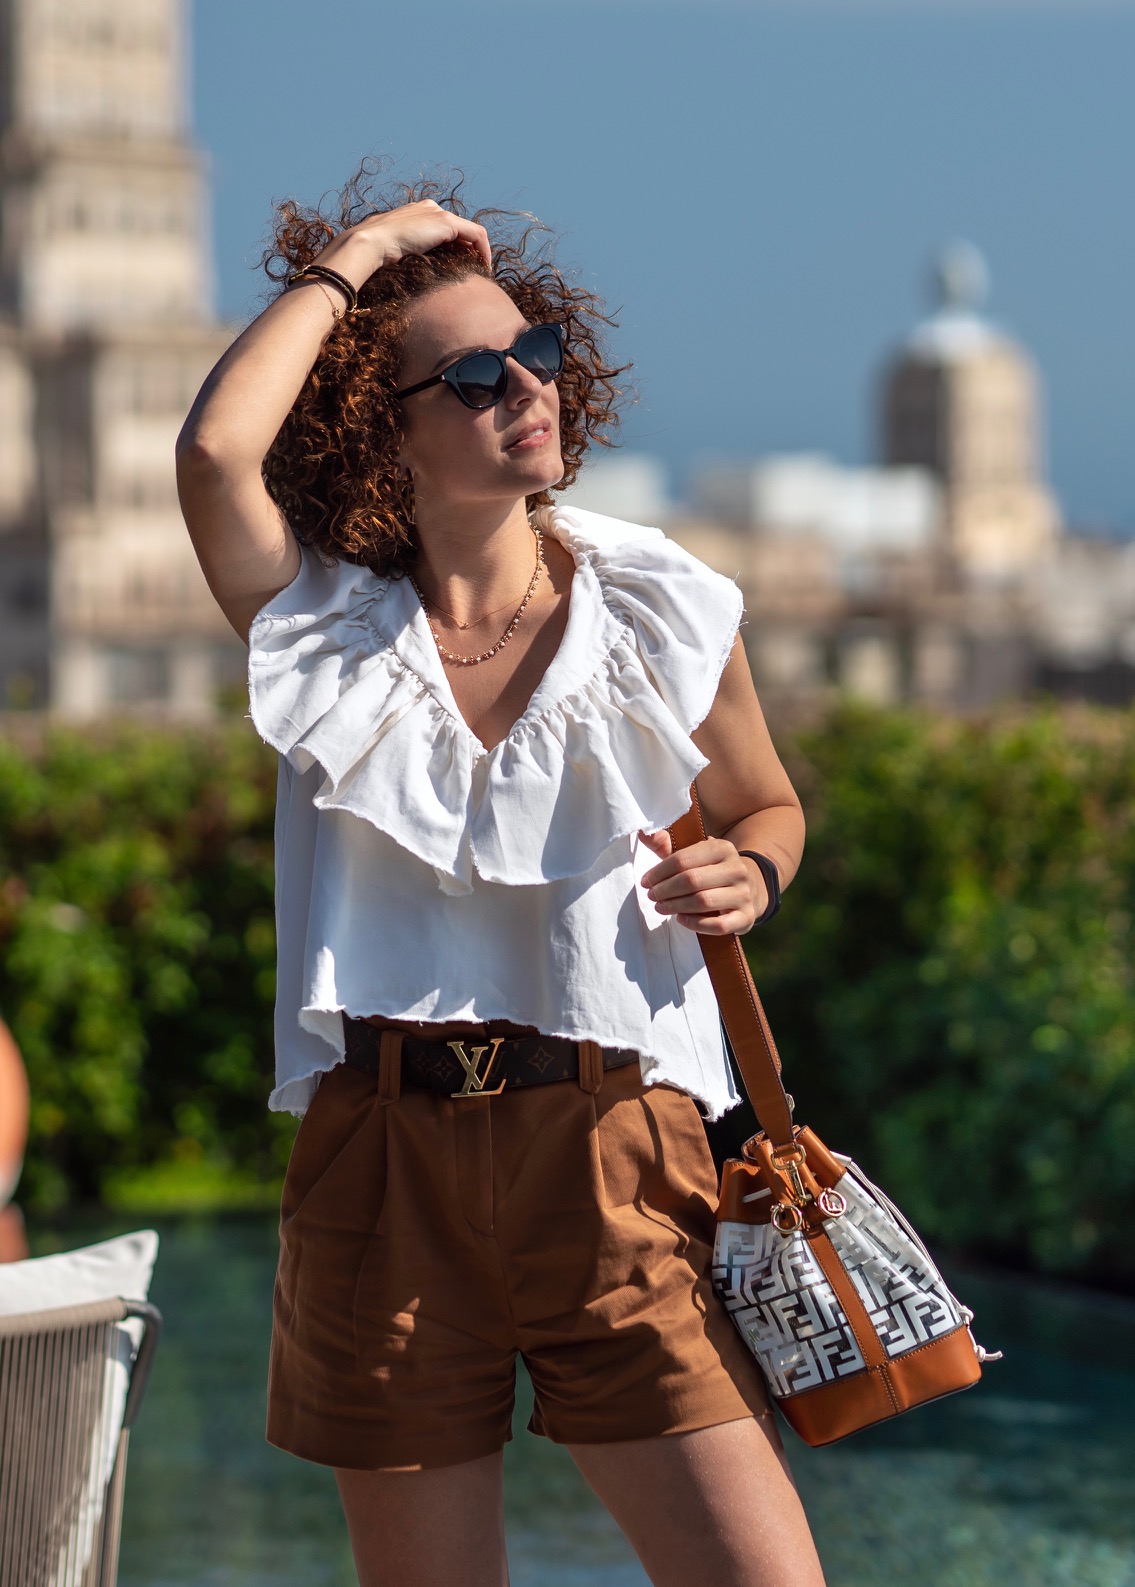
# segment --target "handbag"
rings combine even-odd
[[[770,1393],[793,1430],[808,1444],[818,1447],[978,1382],[983,1363],[1001,1358],[977,1344],[969,1327],[974,1314],[954,1297],[910,1222],[849,1156],[829,1150],[809,1128],[793,1124],[794,1103],[781,1082],[781,1062],[739,939],[698,934],[728,1039],[760,1128],[722,1168],[711,1283],[763,1373]],[[690,811],[669,827],[675,850],[706,838],[695,785]]]

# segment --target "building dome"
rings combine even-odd
[[[951,362],[967,358],[1009,342],[1009,338],[979,313],[989,293],[989,270],[984,257],[976,246],[964,240],[956,240],[946,245],[935,258],[930,269],[931,289],[936,311],[916,327],[906,340],[904,351],[911,357],[928,362]]]
[[[964,240],[956,240],[946,245],[936,258],[932,267],[933,288],[936,302],[939,306],[963,310],[975,310],[983,304],[989,292],[989,270],[985,258],[976,246]]]

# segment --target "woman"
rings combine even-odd
[[[697,1104],[713,1119],[737,1101],[696,933],[746,932],[770,905],[759,852],[790,882],[804,846],[802,809],[768,737],[738,634],[738,590],[655,531],[553,506],[550,492],[571,483],[589,444],[612,426],[618,375],[601,354],[602,309],[494,213],[469,219],[453,192],[440,205],[424,186],[376,206],[352,183],[336,223],[285,204],[267,265],[290,282],[222,357],[193,405],[178,444],[178,487],[193,543],[218,605],[249,646],[252,719],[281,755],[277,827],[277,1083],[270,1105],[304,1114],[285,1181],[270,1367],[268,1440],[334,1468],[362,1584],[505,1584],[501,1448],[510,1436],[515,1358],[522,1351],[536,1391],[530,1430],[564,1443],[659,1585],[819,1584],[823,1578],[757,1370],[709,1286],[717,1182]],[[688,807],[695,774],[710,838],[673,854],[666,826]]]

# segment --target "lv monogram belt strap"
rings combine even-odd
[[[371,1025],[368,1021],[344,1015],[345,1059],[349,1066],[380,1077],[384,1050],[391,1069],[400,1043],[400,1082],[455,1097],[497,1094],[507,1087],[528,1086],[575,1078],[587,1090],[597,1090],[601,1071],[638,1061],[637,1051],[600,1047],[595,1043],[541,1035],[496,1037],[475,1029],[461,1038],[430,1040]],[[390,1076],[383,1093],[391,1091]]]

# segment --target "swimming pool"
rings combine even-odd
[[[976,1388],[823,1451],[807,1450],[786,1428],[784,1436],[831,1587],[877,1587],[906,1582],[931,1587],[1135,1587],[1135,1303],[1000,1277],[954,1273],[955,1285],[977,1314],[975,1333],[984,1345],[1007,1352]],[[131,1443],[119,1587],[356,1587],[331,1473],[287,1456],[263,1442],[264,1390],[276,1238],[275,1217],[154,1219],[162,1241],[151,1294],[167,1323],[150,1387]],[[532,1392],[520,1366],[513,1440],[505,1450],[506,1514],[512,1587],[641,1587],[648,1581],[635,1556],[561,1448],[525,1433]],[[102,1219],[30,1234],[34,1254],[82,1244],[147,1222]]]

